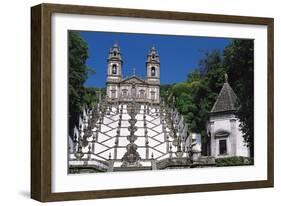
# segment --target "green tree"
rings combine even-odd
[[[90,87],[85,87],[84,90],[84,94],[82,100],[83,104],[87,107],[90,108],[94,106],[95,106],[95,105],[98,101],[99,92],[96,88]]]
[[[207,51],[204,56],[199,62],[199,67],[198,69],[200,72],[201,77],[205,79],[204,81],[206,82],[208,87],[212,93],[218,94],[221,89],[222,86],[224,81],[224,76],[225,70],[223,67],[223,55],[222,55],[220,50],[214,50],[212,51]]]
[[[221,52],[216,50],[210,52],[206,52],[203,57],[198,63],[198,67],[188,74],[186,82],[181,82],[174,85],[172,87],[169,91],[169,95],[165,96],[174,96],[176,101],[175,100],[175,105],[178,110],[185,118],[186,123],[188,123],[190,133],[191,132],[200,133],[202,136],[202,141],[206,143],[208,140],[206,132],[206,123],[209,117],[209,113],[224,82],[224,75],[225,71],[222,66],[223,60]]]
[[[165,103],[171,104],[172,100],[172,96],[171,94],[172,86],[174,85],[167,84],[165,85],[160,85],[160,96],[162,101],[163,99]]]
[[[206,82],[204,82],[204,78],[198,77],[198,73],[194,72],[190,73],[190,77],[188,81],[175,84],[172,88],[173,95],[175,98],[175,105],[179,112],[184,115],[185,119],[189,126],[189,130],[192,132],[196,132],[201,133],[204,129],[208,111],[206,109],[205,100],[207,93],[208,95],[208,90]]]
[[[196,113],[193,113],[194,118],[193,121],[193,125],[196,125],[196,128],[191,125],[191,129],[195,132],[201,133],[202,137],[206,138],[205,128],[206,126],[206,122],[209,117],[209,113],[211,109],[222,86],[224,73],[225,71],[222,66],[222,53],[218,50],[213,50],[213,51],[205,53],[203,57],[198,64],[198,69],[196,69],[188,75],[187,81],[190,85],[192,89],[190,90],[192,98],[193,104],[196,105],[197,109]]]
[[[88,75],[91,70],[86,65],[86,61],[89,55],[88,52],[88,47],[86,43],[82,38],[79,33],[74,31],[69,32],[68,44],[69,58],[68,57],[69,65],[69,75],[68,79],[69,83],[68,85],[69,95],[68,99],[69,103],[69,133],[73,128],[75,124],[77,124],[80,112],[83,105],[83,100],[82,98],[85,93],[85,90],[83,85],[88,76]]]
[[[99,96],[104,97],[106,92],[105,89],[105,88],[86,87],[84,87],[84,94],[82,98],[82,102],[84,107],[91,108],[95,106],[97,104],[99,100]]]
[[[254,115],[254,64],[254,40],[234,40],[230,45],[225,48],[224,53],[224,67],[228,74],[230,83],[237,95],[239,99],[238,105],[240,106],[237,114],[241,122],[240,127],[244,134],[244,139],[250,148],[250,154],[252,158],[254,155]]]

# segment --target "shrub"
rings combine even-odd
[[[249,165],[253,164],[253,162],[250,158],[238,156],[239,157],[234,157],[218,158],[216,160],[216,165],[217,167],[230,166],[236,166]]]

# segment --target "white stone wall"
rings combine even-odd
[[[108,86],[107,84],[107,97],[111,99],[113,98],[112,91],[113,90],[117,91],[116,92],[116,94],[115,98],[118,98],[119,92],[120,92],[119,89],[118,85],[113,84],[109,84]]]
[[[210,131],[211,135],[211,155],[218,158],[220,157],[241,156],[245,157],[249,157],[249,149],[244,143],[243,135],[239,127],[240,122],[239,121],[235,116],[231,114],[232,115],[222,115],[214,116],[210,117],[209,125],[208,127]],[[223,155],[219,155],[219,141],[224,139],[226,140],[227,150],[227,154]],[[228,133],[230,135],[221,137],[216,137],[217,132],[218,133],[223,133],[223,131],[226,135]]]
[[[250,157],[250,152],[249,147],[247,147],[243,137],[243,134],[240,128],[239,127],[240,122],[238,121],[236,125],[237,129],[236,128],[237,136],[236,140],[237,150],[237,154],[239,154],[239,156]]]

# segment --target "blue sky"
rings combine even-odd
[[[85,83],[85,86],[104,87],[106,79],[107,63],[106,61],[110,47],[112,47],[115,42],[120,46],[123,60],[123,66],[122,71],[123,77],[129,76],[133,74],[133,68],[135,68],[136,75],[145,78],[146,71],[145,64],[146,57],[151,47],[154,45],[159,53],[160,59],[160,80],[161,84],[170,84],[186,80],[187,74],[196,68],[200,59],[204,56],[204,52],[216,49],[222,50],[230,43],[231,39],[223,38],[194,37],[190,36],[178,36],[164,35],[142,34],[117,33],[82,31],[80,33],[83,39],[87,42],[89,49],[89,57],[86,63],[89,67],[95,69],[96,73],[88,78]]]

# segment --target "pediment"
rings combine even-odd
[[[147,83],[143,80],[135,76],[134,76],[127,78],[120,82],[122,84],[145,84]]]

